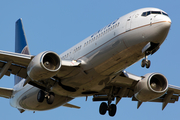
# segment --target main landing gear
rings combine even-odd
[[[146,55],[149,53],[145,53],[145,59],[143,59],[141,63],[141,67],[145,67],[146,65],[146,68],[149,68],[151,64],[151,62],[152,61],[148,60],[148,56]]]
[[[107,105],[107,103],[103,102],[100,104],[99,111],[101,115],[105,115],[107,111],[109,112],[109,116],[113,117],[116,113],[116,110],[117,108],[115,104],[111,104]]]
[[[49,92],[45,92],[41,90],[38,92],[37,99],[37,101],[41,103],[43,102],[46,97],[46,100],[48,104],[52,104],[54,102],[55,94],[52,92],[47,93]]]

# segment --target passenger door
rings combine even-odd
[[[126,31],[130,31],[131,29],[131,25],[132,19],[134,15],[133,13],[132,15],[130,15],[126,22],[126,28],[125,26]]]

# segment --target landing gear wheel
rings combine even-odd
[[[141,67],[145,67],[146,65],[146,60],[144,58],[141,63]]]
[[[146,64],[146,68],[149,68],[151,64],[151,61],[149,59]]]
[[[149,60],[143,59],[141,63],[141,67],[145,67],[146,65],[146,68],[149,68],[151,64],[151,61]]]
[[[41,89],[38,93],[37,97],[37,101],[41,103],[43,102],[45,97],[45,94]]]
[[[109,110],[109,116],[113,117],[116,113],[116,105],[115,104],[111,104],[109,107],[108,112]]]
[[[102,115],[105,115],[108,108],[107,104],[104,102],[103,101],[100,105],[99,109],[99,113]]]
[[[54,93],[50,92],[47,98],[46,99],[48,104],[52,104],[54,101],[55,96]]]

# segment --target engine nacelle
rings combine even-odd
[[[47,51],[43,52],[35,56],[31,61],[27,68],[27,73],[29,77],[33,80],[41,80],[49,78],[55,76],[59,70],[61,66],[61,60],[59,56],[59,55],[54,52],[50,51]]]
[[[152,73],[150,74],[146,74],[142,80],[138,82],[138,83],[135,88],[135,95],[136,99],[137,99],[142,102],[144,102],[156,99],[156,98],[160,97],[165,94],[168,89],[168,82],[165,76],[159,73]]]

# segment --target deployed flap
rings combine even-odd
[[[10,98],[13,92],[13,89],[8,88],[4,88],[0,87],[0,97],[9,98]]]
[[[78,106],[67,103],[62,106],[67,107],[79,109],[81,108]]]

